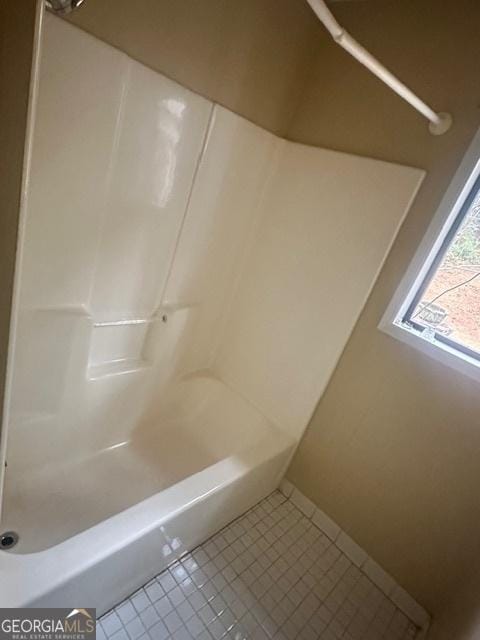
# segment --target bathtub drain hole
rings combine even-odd
[[[17,533],[12,531],[8,531],[0,535],[0,548],[5,550],[13,548],[17,544],[19,537]]]

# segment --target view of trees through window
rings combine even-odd
[[[416,308],[409,319],[423,326],[432,328],[435,333],[440,334],[480,354],[480,190],[479,190],[453,239],[450,244]]]

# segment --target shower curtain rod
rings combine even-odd
[[[386,84],[430,121],[429,130],[434,135],[441,135],[448,131],[452,124],[452,117],[449,113],[441,112],[437,113],[423,101],[350,35],[337,21],[323,0],[306,0],[312,9],[336,42]]]

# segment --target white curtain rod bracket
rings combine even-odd
[[[433,135],[441,135],[445,133],[451,128],[453,121],[451,114],[443,112],[437,113],[423,101],[349,34],[337,21],[323,0],[307,0],[309,5],[331,35],[335,42],[343,48],[405,100],[430,121],[429,130]]]

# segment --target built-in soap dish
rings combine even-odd
[[[144,360],[127,359],[107,362],[88,367],[88,380],[97,380],[108,377],[135,373],[151,367],[151,362]]]
[[[151,366],[151,359],[145,355],[145,344],[152,321],[150,318],[127,318],[104,321],[98,321],[94,322],[92,331],[87,376],[88,380],[98,380],[103,378],[140,372]]]

